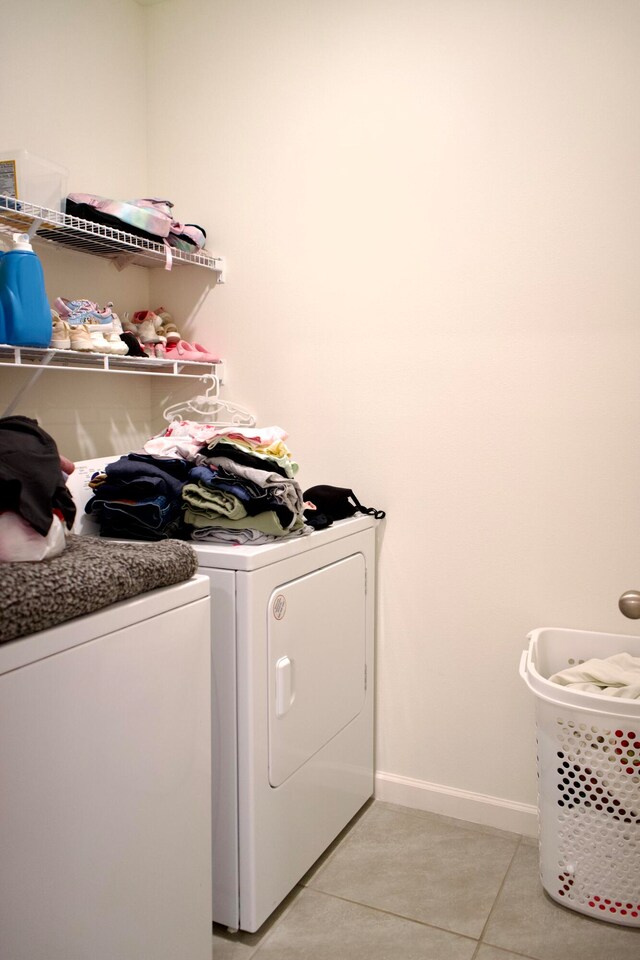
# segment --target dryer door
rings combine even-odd
[[[279,586],[271,594],[268,611],[269,689],[269,780],[273,787],[279,786],[353,719],[363,708],[366,682],[365,618],[366,566],[364,557],[358,553]]]

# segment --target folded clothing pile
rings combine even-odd
[[[285,444],[286,434],[280,427],[257,428],[225,427],[183,420],[172,422],[163,433],[150,439],[144,446],[144,454],[131,454],[106,467],[104,474],[95,475],[90,482],[95,495],[87,504],[86,511],[98,519],[102,536],[156,540],[171,537],[227,543],[266,543],[285,537],[299,536],[311,532],[304,519],[302,492],[294,477],[298,467]]]
[[[278,426],[262,428],[222,427],[185,420],[172,422],[163,433],[145,443],[145,452],[157,455],[173,454],[185,457],[192,464],[188,483],[183,490],[184,520],[192,529],[193,539],[240,543],[261,543],[287,536],[294,536],[310,532],[304,522],[302,492],[294,477],[298,467],[285,443],[288,434]]]
[[[213,539],[222,542],[260,542],[305,532],[300,489],[294,480],[249,464],[250,455],[244,455],[243,462],[233,459],[238,453],[227,444],[220,444],[228,454],[203,458],[201,465],[192,468],[182,494],[185,506],[185,521],[193,527],[192,535],[195,540]]]
[[[184,459],[170,458],[158,459],[148,455],[131,453],[106,466],[104,473],[96,473],[88,483],[95,494],[84,509],[99,522],[101,535],[107,537],[152,541],[170,539],[188,539],[189,533],[184,527],[181,494],[188,477],[189,466]]]

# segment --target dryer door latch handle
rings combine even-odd
[[[295,693],[293,689],[293,663],[288,656],[283,656],[276,661],[275,673],[276,689],[275,706],[277,719],[283,716],[290,710],[295,698]]]

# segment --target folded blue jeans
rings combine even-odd
[[[119,501],[95,501],[95,498],[87,504],[87,510],[97,515],[101,521],[107,523],[112,522],[123,523],[123,516],[152,530],[159,530],[168,523],[180,513],[180,501],[163,497],[157,497],[151,500],[142,501],[135,503],[127,503]]]

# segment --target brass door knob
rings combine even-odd
[[[620,611],[627,617],[631,619],[640,619],[640,592],[635,590],[628,590],[621,595],[618,604]]]

